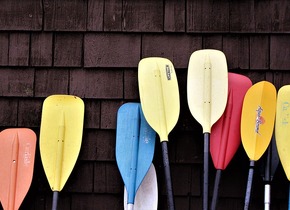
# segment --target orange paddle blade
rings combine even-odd
[[[31,130],[26,128],[21,128],[15,129],[7,129],[0,132],[0,197],[1,202],[4,210],[14,210],[19,208],[30,187],[32,179],[33,173],[35,153],[36,143],[36,137],[35,133]]]

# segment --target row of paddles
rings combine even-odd
[[[43,167],[51,189],[53,193],[52,210],[56,210],[58,202],[58,193],[62,190],[72,171],[77,160],[81,146],[83,129],[84,115],[84,103],[79,97],[70,95],[51,95],[45,99],[43,103],[39,141],[41,159]],[[15,210],[19,209],[30,187],[32,181],[34,165],[36,145],[37,136],[30,128],[9,128],[0,132],[0,200],[4,210]]]
[[[276,135],[278,148],[285,147],[285,141],[287,134],[288,117],[289,113],[287,109],[290,99],[282,101],[276,100],[276,89],[270,82],[262,81],[253,85],[249,78],[245,76],[228,72],[226,57],[221,51],[205,49],[196,51],[191,55],[188,67],[187,90],[187,99],[190,112],[203,129],[204,137],[203,196],[203,210],[209,210],[208,192],[209,186],[208,178],[209,158],[210,152],[215,168],[217,169],[212,200],[210,210],[216,209],[218,197],[218,191],[221,171],[225,169],[235,154],[242,140],[243,146],[250,160],[250,166],[244,208],[245,210],[249,208],[254,165],[255,161],[259,159],[267,149],[271,140],[275,123],[276,103],[283,103],[284,116],[280,116],[281,106],[277,106]],[[138,66],[138,79],[140,99],[141,103],[128,103],[121,106],[118,112],[117,123],[116,150],[116,160],[125,185],[124,208],[130,210],[135,209],[157,209],[157,190],[156,175],[152,161],[154,153],[155,135],[154,131],[158,134],[161,142],[162,154],[167,197],[167,207],[171,210],[175,209],[167,146],[168,136],[178,121],[180,108],[178,82],[172,62],[165,58],[152,57],[142,59]],[[265,209],[270,209],[270,182],[278,162],[270,165],[268,160],[264,179],[267,184],[265,188]],[[283,166],[287,164],[287,160],[283,165],[283,153],[279,152]],[[287,86],[281,90],[282,94],[290,88]],[[290,155],[290,145],[288,150],[281,150]],[[278,159],[277,155],[272,155],[272,159]],[[284,122],[279,124],[279,120]],[[272,173],[268,170],[272,168]],[[281,128],[282,124],[285,128]]]
[[[243,75],[228,73],[225,55],[221,51],[213,50],[201,50],[193,53],[189,62],[187,87],[188,91],[188,104],[193,117],[202,125],[204,134],[204,157],[203,208],[208,210],[208,158],[210,149],[215,166],[220,170],[224,169],[234,154],[239,144],[241,131],[243,145],[251,161],[252,167],[255,160],[266,150],[272,135],[274,124],[276,101],[276,91],[273,85],[265,81],[258,83],[251,87],[251,81]],[[118,112],[117,127],[116,158],[127,192],[125,198],[127,204],[125,208],[134,209],[135,193],[152,182],[151,176],[157,183],[154,168],[152,161],[154,151],[155,131],[159,135],[161,144],[167,195],[168,209],[174,209],[174,203],[167,145],[169,132],[175,127],[179,116],[179,93],[177,79],[173,65],[167,58],[145,58],[140,61],[138,68],[138,76],[141,105],[132,103],[123,105]],[[76,96],[62,95],[54,95],[47,98],[43,104],[40,134],[40,152],[44,170],[53,193],[52,209],[57,209],[58,192],[62,190],[76,162],[81,146],[84,112],[84,105],[82,100]],[[0,200],[4,209],[11,210],[18,209],[28,190],[32,179],[36,136],[31,130],[23,128],[5,129],[0,134],[0,152],[2,162],[0,168]],[[276,119],[283,119],[282,123],[276,125],[277,133],[285,139],[287,134],[288,117],[286,96],[283,105],[283,116]],[[245,206],[247,206],[247,199],[251,194],[247,192]],[[157,206],[157,193],[153,202]],[[147,197],[148,193],[144,192],[141,198]],[[277,106],[277,117],[279,112],[281,106]],[[211,132],[211,143],[209,147],[209,138]],[[279,156],[283,165],[283,155]],[[251,166],[249,180],[253,171]],[[139,206],[145,206],[143,200]],[[143,178],[152,173],[148,179]],[[276,135],[278,145],[279,135]],[[212,204],[217,203],[213,199]]]

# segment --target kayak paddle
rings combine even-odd
[[[1,203],[4,210],[17,210],[20,206],[26,195],[30,187],[32,181],[34,165],[35,156],[36,140],[36,134],[31,130],[27,128],[9,128],[11,129],[6,129],[1,132],[0,133],[0,197]]]
[[[81,147],[83,127],[84,115],[84,103],[79,97],[70,95],[51,95],[44,100],[42,111],[42,115],[40,131],[40,151],[41,159],[44,169],[47,178],[53,194],[52,210],[57,210],[58,193],[62,190],[72,171],[77,160]]]
[[[179,91],[177,79],[174,67],[170,60],[164,58],[153,57],[149,58],[145,58],[140,61],[138,67],[138,83],[142,109],[145,117],[150,126],[159,134],[162,149],[162,153],[167,194],[167,204],[169,210],[174,210],[174,202],[172,184],[171,178],[167,144],[168,140],[168,135],[175,126],[178,120],[180,110]]]
[[[148,124],[145,119],[139,103],[126,103],[119,108],[117,116],[116,148],[116,161],[128,194],[127,197],[127,210],[133,210],[134,206],[134,202],[136,193],[141,183],[149,169],[153,159],[154,154],[156,133]]]
[[[202,126],[204,135],[204,158],[203,181],[203,209],[208,210],[208,185],[209,153],[209,141],[212,125],[220,118],[224,111],[227,103],[228,87],[228,72],[226,58],[223,52],[216,50],[205,49],[196,51],[192,54],[189,61],[187,83],[187,98],[190,111],[193,116]]]
[[[157,210],[158,202],[158,190],[156,173],[155,168],[153,164],[152,163],[149,169],[136,194],[134,204],[134,209],[137,210]],[[128,209],[127,200],[127,191],[125,186],[124,191],[124,210],[130,210]]]
[[[241,132],[242,144],[246,153],[250,160],[249,170],[248,177],[245,200],[244,209],[245,210],[249,208],[252,184],[254,169],[255,162],[261,157],[266,150],[270,142],[273,133],[275,117],[276,103],[276,90],[273,84],[264,80],[253,85],[247,92],[244,99],[242,111],[241,124]]]
[[[290,155],[290,102],[290,85],[285,85],[279,89],[278,94],[277,101],[276,116],[275,131],[275,135],[278,153],[281,163],[288,180],[290,181],[290,161],[289,163]],[[288,209],[290,209],[290,184],[289,187],[289,198]]]
[[[218,191],[222,170],[225,170],[227,166],[233,157],[241,143],[240,130],[241,113],[243,102],[244,97],[248,89],[251,87],[252,83],[248,77],[241,75],[233,73],[228,73],[228,96],[227,105],[225,111],[220,119],[213,125],[211,133],[210,151],[211,155],[214,165],[217,170],[216,172],[215,181],[212,200],[211,205],[211,210],[215,210],[217,205]]]
[[[273,135],[269,146],[268,147],[267,152],[265,155],[263,163],[262,161],[261,170],[261,174],[263,178],[264,184],[264,210],[270,210],[271,196],[271,183],[273,179],[275,172],[279,164],[279,157],[277,152],[276,141],[274,135]]]

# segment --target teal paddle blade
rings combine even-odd
[[[156,133],[150,126],[145,119],[139,103],[126,103],[119,108],[117,115],[117,122],[116,145],[116,161],[128,194],[127,204],[134,204],[134,199],[137,191],[141,183],[149,169],[153,159],[155,147],[155,143]]]

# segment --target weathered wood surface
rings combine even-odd
[[[30,127],[39,135],[42,104],[45,97],[54,94],[72,94],[81,97],[85,104],[85,117],[83,139],[80,155],[72,175],[60,196],[59,208],[63,210],[96,209],[120,210],[123,205],[123,183],[115,161],[116,115],[118,108],[125,102],[139,102],[138,79],[138,62],[145,57],[155,56],[166,57],[172,61],[176,70],[179,85],[181,110],[178,123],[170,135],[169,150],[176,209],[197,210],[202,209],[202,197],[201,192],[203,152],[203,137],[201,127],[191,116],[187,103],[187,71],[190,55],[197,49],[221,49],[226,55],[229,71],[247,75],[254,83],[264,80],[272,82],[278,89],[284,85],[290,84],[290,0],[261,1],[167,0],[163,1],[147,0],[61,0],[29,0],[25,1],[9,0],[0,0],[0,129],[11,127]],[[222,177],[218,210],[233,210],[242,209],[248,169],[248,159],[241,147]],[[34,176],[31,188],[21,207],[26,210],[46,210],[51,209],[52,194],[45,176],[37,148]],[[272,210],[287,209],[288,182],[280,166],[272,186]],[[163,169],[160,144],[158,142],[154,158],[159,184],[159,210],[166,210],[166,199],[163,176]],[[256,210],[263,209],[263,183],[257,172],[254,178],[254,191],[251,207]],[[215,170],[211,163],[210,168],[210,192],[212,192]]]

